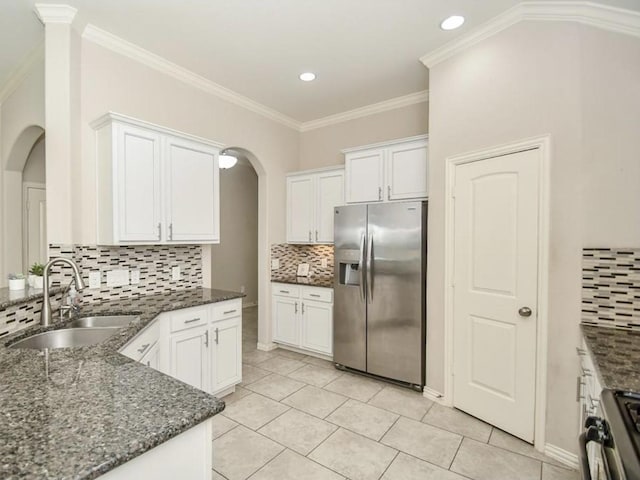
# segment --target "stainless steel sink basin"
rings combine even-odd
[[[33,335],[17,342],[8,347],[14,349],[19,348],[28,349],[51,349],[88,346],[97,344],[105,340],[117,332],[117,328],[72,328],[55,330]]]
[[[70,325],[73,328],[83,328],[106,327],[115,327],[120,328],[129,325],[133,320],[137,318],[135,315],[115,315],[111,316],[95,316],[81,317],[73,320]]]

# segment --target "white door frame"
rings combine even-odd
[[[22,256],[23,270],[28,269],[32,266],[28,264],[28,215],[26,205],[27,200],[28,202],[28,188],[34,188],[41,189],[46,191],[46,186],[44,183],[34,182],[23,182],[22,193],[22,200],[21,204],[22,212]]]
[[[443,403],[453,407],[454,401],[453,381],[454,309],[453,281],[454,243],[454,211],[453,194],[455,183],[455,168],[460,165],[533,149],[539,149],[539,231],[538,280],[536,352],[536,386],[534,433],[534,445],[537,450],[544,451],[545,445],[545,432],[547,385],[548,288],[549,284],[549,242],[550,172],[551,142],[550,135],[544,135],[446,158],[445,185],[445,297],[444,320],[444,390]]]

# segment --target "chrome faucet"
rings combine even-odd
[[[52,320],[52,314],[51,312],[52,308],[49,293],[49,276],[51,267],[56,264],[59,263],[65,264],[69,266],[73,269],[74,279],[77,291],[84,289],[85,285],[77,265],[72,260],[65,258],[55,258],[47,263],[44,269],[43,275],[44,287],[43,295],[44,295],[41,314],[41,325],[46,327],[50,325]]]

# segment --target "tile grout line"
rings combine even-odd
[[[395,455],[391,461],[386,467],[382,473],[378,478],[378,480],[383,478],[386,473],[391,466],[399,455],[401,451],[399,450],[397,450]]]

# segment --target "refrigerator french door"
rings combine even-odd
[[[343,206],[335,208],[334,237],[335,251],[334,302],[334,361],[336,365],[423,388],[425,381],[426,234],[427,202],[403,202],[397,203]]]

